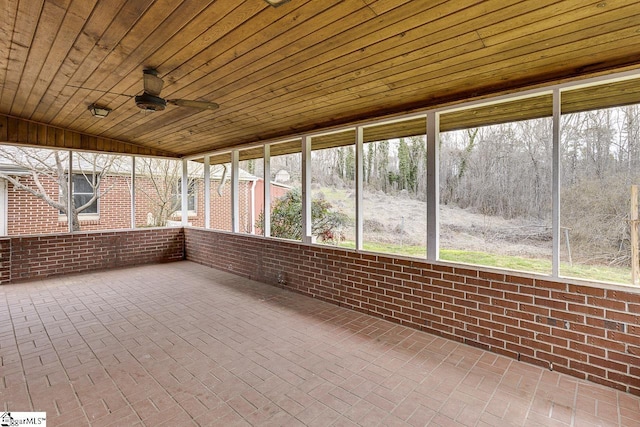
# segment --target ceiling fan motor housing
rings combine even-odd
[[[143,110],[148,111],[161,111],[165,109],[166,105],[166,100],[162,98],[148,94],[149,93],[144,92],[143,94],[135,97],[135,102],[138,107]]]

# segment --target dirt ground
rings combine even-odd
[[[551,231],[550,224],[539,223],[534,221],[508,220],[499,217],[483,215],[453,206],[440,205],[440,247],[444,249],[456,249],[487,252],[528,257],[548,257],[551,250]],[[375,193],[366,192],[363,197],[365,217],[364,227],[365,241],[374,241],[382,243],[426,246],[426,202],[409,198],[405,195],[390,196],[380,191]],[[352,218],[354,217],[355,205],[354,195],[350,192],[337,191],[328,197],[333,206]],[[354,239],[352,226],[345,230],[346,239]]]

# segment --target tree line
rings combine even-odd
[[[563,115],[561,121],[560,173],[561,195],[561,227],[566,228],[576,257],[582,261],[618,265],[628,265],[630,229],[628,222],[631,184],[640,184],[640,105],[625,106]],[[552,161],[553,139],[551,118],[541,118],[440,133],[440,202],[484,215],[523,220],[540,225],[541,238],[551,239],[552,201]],[[363,173],[365,191],[381,191],[391,195],[403,192],[413,198],[424,200],[426,196],[426,142],[423,135],[365,143]],[[355,149],[353,145],[314,152],[312,160],[313,180],[321,186],[344,186],[353,188],[355,176]]]

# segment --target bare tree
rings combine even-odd
[[[177,160],[169,159],[145,158],[138,158],[136,164],[136,176],[141,178],[137,182],[136,191],[143,195],[148,209],[146,222],[147,226],[166,226],[168,221],[182,208],[182,162]],[[189,197],[192,201],[196,201],[193,197],[196,191],[196,177],[201,176],[200,164],[197,170],[189,174],[187,185]],[[223,176],[222,185],[227,180]]]
[[[21,174],[27,174],[31,180],[20,179],[18,174],[0,173],[0,178],[7,180],[17,189],[25,191],[66,215],[72,222],[72,229],[76,231],[80,230],[79,214],[93,205],[110,190],[113,186],[105,188],[103,184],[104,178],[120,165],[122,157],[103,154],[79,152],[73,152],[76,156],[71,174],[83,177],[83,184],[90,189],[91,196],[78,205],[75,197],[69,197],[69,152],[55,150],[37,149],[9,146],[0,146],[0,159],[19,170]],[[54,186],[48,185],[54,182]]]

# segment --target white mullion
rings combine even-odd
[[[553,129],[552,136],[553,140],[552,151],[552,241],[552,277],[556,278],[559,276],[560,264],[560,154],[561,110],[561,95],[560,91],[557,87],[553,92]]]
[[[204,188],[203,190],[204,194],[204,210],[205,222],[204,227],[209,230],[210,226],[210,210],[211,193],[210,170],[210,156],[206,155],[208,156],[204,156],[203,162],[204,162],[203,172]]]
[[[185,158],[182,162],[182,169],[181,192],[181,223],[183,227],[188,225],[188,162]]]
[[[136,156],[131,156],[131,176],[130,174],[131,182],[131,192],[130,196],[131,204],[131,214],[130,212],[131,217],[130,219],[131,223],[130,225],[132,229],[136,228],[136,211],[135,198],[135,194],[136,172],[135,174],[136,166]]]
[[[264,176],[263,177],[264,192],[263,211],[263,232],[265,237],[270,237],[271,231],[270,223],[271,221],[271,165],[270,145],[268,144],[264,144],[263,169]]]
[[[355,220],[356,228],[355,233],[356,243],[355,241],[356,250],[363,250],[363,188],[364,174],[363,135],[363,127],[360,126],[356,128],[355,154],[355,165],[356,169],[355,173],[356,199],[355,213],[356,221]]]
[[[73,234],[73,221],[72,219],[73,215],[72,211],[73,201],[73,151],[69,149],[68,154],[68,176],[67,189],[68,193],[67,198],[67,211],[68,231]]]
[[[312,237],[311,194],[311,138],[305,135],[302,139],[302,204],[302,227],[303,225],[302,241],[306,243],[312,243]]]
[[[431,110],[427,115],[426,133],[427,139],[427,242],[427,259],[431,261],[435,261],[439,259],[439,163],[439,113]]]
[[[239,151],[234,149],[231,153],[231,200],[232,231],[232,232],[237,233],[239,232]]]

